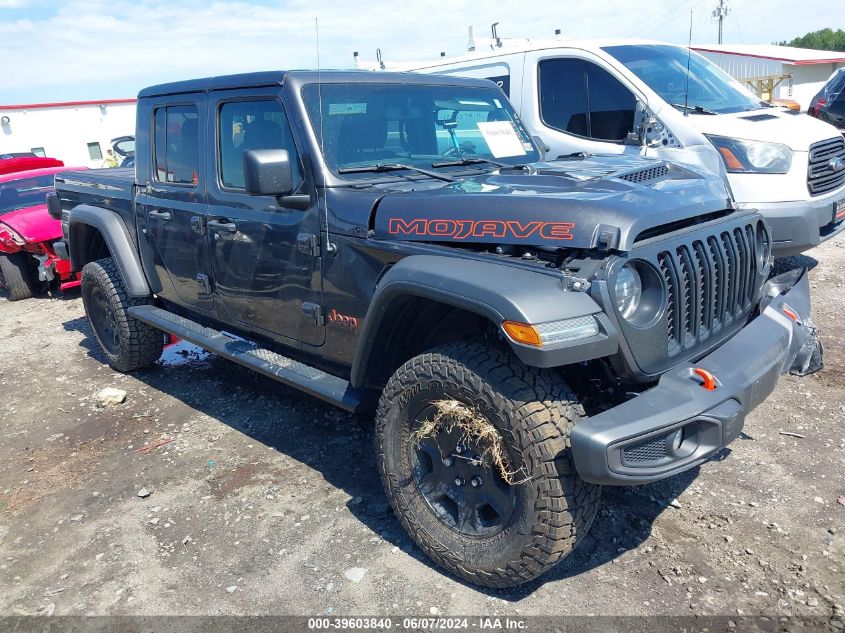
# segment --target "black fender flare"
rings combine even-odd
[[[139,256],[128,229],[120,216],[110,210],[82,203],[70,210],[68,223],[69,253],[73,270],[81,270],[85,263],[85,249],[80,240],[80,231],[84,226],[96,229],[102,236],[122,277],[128,294],[133,297],[146,297],[151,295],[150,288],[142,268]]]
[[[486,318],[498,327],[506,320],[537,324],[591,315],[595,317],[601,331],[598,335],[545,348],[532,347],[507,339],[515,354],[526,364],[538,367],[556,367],[610,355],[618,351],[618,333],[597,302],[584,292],[565,291],[562,277],[533,271],[509,265],[441,255],[412,255],[401,260],[390,268],[379,281],[363,322],[351,370],[352,386],[365,384],[372,351],[384,319],[394,299],[410,295],[445,303]]]

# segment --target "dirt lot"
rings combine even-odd
[[[606,489],[598,519],[585,543],[552,573],[521,589],[499,592],[478,590],[442,574],[414,548],[389,510],[374,468],[370,424],[192,348],[170,350],[159,368],[127,377],[108,370],[93,347],[79,296],[12,303],[0,298],[0,614],[417,614],[495,614],[519,616],[560,614],[677,615],[793,614],[822,617],[841,627],[845,592],[845,348],[840,340],[845,330],[845,239],[839,239],[790,264],[811,264],[816,317],[826,348],[826,369],[809,379],[784,378],[773,396],[749,417],[744,435],[723,458],[662,483],[633,489]],[[99,408],[95,396],[105,387],[118,387],[129,394],[124,404]]]

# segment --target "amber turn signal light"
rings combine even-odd
[[[729,148],[720,146],[719,151],[723,157],[728,168],[737,171],[745,171],[745,168],[743,164]]]
[[[505,321],[502,326],[506,333],[515,341],[524,344],[538,347],[542,346],[542,341],[539,333],[535,327],[529,324],[511,321]]]

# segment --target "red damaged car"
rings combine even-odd
[[[70,271],[70,262],[57,256],[52,244],[62,237],[61,222],[49,216],[45,201],[46,193],[53,191],[55,174],[70,169],[86,169],[64,167],[62,161],[49,158],[27,157],[0,160],[0,287],[6,287],[9,293],[9,299],[14,301],[31,297],[46,284],[57,283],[62,290],[79,285],[79,279]]]

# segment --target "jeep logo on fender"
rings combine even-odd
[[[571,233],[576,224],[567,222],[527,221],[473,220],[431,219],[417,219],[407,220],[400,218],[390,218],[387,231],[392,235],[417,235],[437,238],[464,239],[470,238],[525,239],[537,235],[545,239],[565,241],[574,239]]]
[[[333,308],[328,315],[329,322],[331,323],[347,329],[356,330],[358,327],[358,318],[352,317],[339,313]]]

